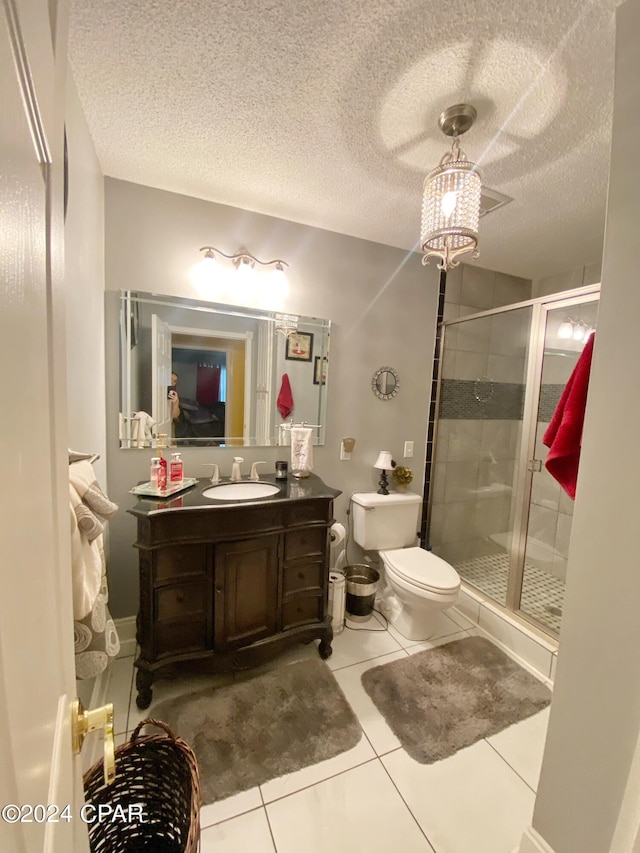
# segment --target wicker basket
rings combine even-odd
[[[147,718],[138,725],[128,741],[115,749],[116,779],[110,786],[104,784],[102,759],[93,765],[84,776],[86,802],[94,806],[96,810],[89,810],[90,815],[97,815],[99,806],[105,805],[109,818],[88,823],[91,853],[197,853],[200,834],[200,791],[198,767],[194,753],[186,742],[175,736],[165,723]],[[140,731],[144,725],[155,725],[165,733],[140,736]],[[135,820],[127,819],[133,813]],[[143,820],[136,819],[141,813]]]

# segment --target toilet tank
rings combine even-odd
[[[422,500],[419,495],[412,493],[393,493],[382,495],[373,493],[357,493],[352,496],[352,519],[354,540],[364,550],[387,550],[406,547],[414,545],[420,524],[420,511]]]

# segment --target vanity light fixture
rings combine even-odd
[[[196,278],[201,288],[210,292],[221,287],[227,291],[229,296],[237,295],[245,297],[255,290],[255,295],[264,303],[279,304],[288,293],[289,287],[285,271],[289,264],[281,258],[263,262],[243,249],[232,256],[212,246],[200,247],[203,256]],[[218,258],[224,258],[234,266],[236,271],[225,270]],[[255,266],[270,268],[264,276]]]
[[[379,455],[373,467],[381,471],[379,482],[378,494],[389,495],[388,486],[387,470],[391,470],[396,466],[389,451],[380,451]]]
[[[467,160],[466,155],[460,148],[459,137],[470,129],[478,115],[476,109],[467,103],[448,107],[440,116],[438,124],[443,133],[453,138],[451,150],[443,156],[438,166],[429,173],[424,182],[420,243],[423,253],[422,263],[427,264],[431,255],[440,258],[438,268],[445,270],[458,266],[460,255],[471,252],[472,260],[477,258],[478,231],[481,197],[481,171],[476,164]]]
[[[559,325],[556,335],[558,339],[571,340],[579,342],[586,342],[590,334],[594,333],[594,329],[581,320],[576,321],[568,319]]]

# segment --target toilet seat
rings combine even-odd
[[[380,551],[380,556],[388,569],[402,581],[427,592],[444,594],[457,592],[460,586],[460,577],[454,568],[436,555],[419,547],[413,547],[384,551]]]

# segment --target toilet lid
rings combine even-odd
[[[386,564],[401,578],[414,585],[429,591],[438,592],[456,591],[460,585],[460,577],[452,566],[434,554],[419,547],[396,549],[380,552],[380,555]]]

